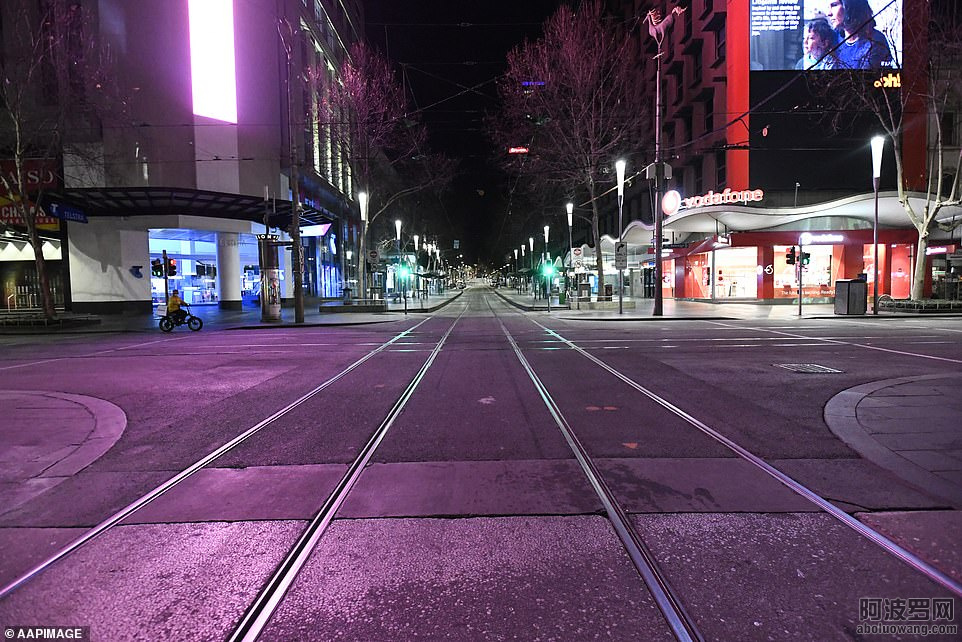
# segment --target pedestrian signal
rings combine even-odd
[[[810,261],[810,253],[806,252],[801,252],[800,255],[800,261],[801,265],[809,265]]]
[[[796,249],[793,245],[788,251],[786,257],[786,264],[790,265],[794,265],[796,262]]]
[[[151,262],[151,273],[153,277],[163,277],[163,264],[161,259],[153,259]]]

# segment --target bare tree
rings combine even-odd
[[[375,50],[362,43],[354,45],[341,66],[337,79],[329,78],[325,69],[311,70],[309,78],[319,98],[316,117],[321,127],[325,127],[332,144],[350,166],[357,190],[368,194],[368,220],[362,231],[359,263],[362,288],[366,291],[366,263],[367,229],[383,213],[403,199],[431,189],[440,190],[449,183],[453,174],[453,165],[448,159],[427,149],[427,132],[408,108],[405,95],[388,60]]]
[[[31,169],[41,165],[45,171],[61,175],[62,155],[85,156],[85,143],[96,141],[99,117],[105,110],[118,108],[115,87],[108,79],[110,64],[109,51],[98,43],[92,15],[76,0],[50,0],[42,3],[21,2],[3,3],[1,7],[8,44],[0,63],[0,156],[8,159],[9,171],[0,172],[0,194],[24,223],[35,258],[43,312],[49,320],[56,317],[37,221],[44,214],[37,204],[42,201],[43,191],[53,181],[37,182]]]
[[[606,21],[600,0],[586,0],[576,10],[564,5],[546,21],[542,38],[534,42],[527,42],[509,54],[507,72],[498,84],[502,107],[496,118],[489,121],[492,136],[502,149],[521,145],[530,148],[524,163],[507,168],[523,174],[541,186],[570,195],[578,191],[586,192],[591,208],[591,229],[596,251],[596,267],[601,283],[604,277],[600,240],[598,199],[606,185],[613,184],[612,166],[617,157],[629,154],[642,140],[650,122],[641,95],[642,76],[637,69],[637,41]]]
[[[962,10],[957,3],[926,0],[923,5],[927,18],[916,30],[906,23],[902,60],[896,52],[895,66],[904,72],[837,70],[815,76],[813,80],[821,96],[834,102],[834,127],[842,130],[846,125],[845,119],[852,114],[867,113],[875,117],[893,146],[896,168],[898,200],[918,232],[918,239],[911,296],[914,301],[924,297],[926,254],[930,234],[939,227],[948,230],[955,226],[937,222],[937,218],[942,208],[962,204],[962,186],[959,181],[962,170],[962,149],[949,153],[955,142],[945,139],[945,116],[956,114],[962,105]],[[904,154],[907,138],[919,135],[929,129],[923,173],[917,176],[906,169]]]

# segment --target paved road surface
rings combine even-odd
[[[372,325],[144,335],[114,334],[2,338],[0,399],[16,400],[16,426],[3,425],[6,476],[0,481],[0,582],[23,581],[0,600],[0,626],[88,626],[90,640],[224,640],[259,635],[265,640],[566,640],[749,639],[849,640],[866,638],[865,626],[907,623],[909,601],[925,625],[958,625],[960,524],[952,465],[962,451],[951,410],[924,408],[906,417],[896,439],[877,438],[893,454],[925,451],[943,457],[900,457],[942,481],[942,486],[870,457],[830,425],[856,402],[905,384],[948,398],[962,362],[962,323],[956,319],[854,320],[660,320],[616,323],[521,312],[484,288],[473,288],[441,310]],[[888,394],[889,420],[909,395]],[[917,418],[930,410],[943,419],[935,430]],[[816,364],[825,372],[798,372],[790,364]],[[63,557],[26,577],[26,573],[59,554]],[[858,426],[872,433],[870,412]]]

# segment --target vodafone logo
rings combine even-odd
[[[662,202],[662,210],[665,216],[671,216],[677,213],[681,205],[681,195],[675,190],[670,190],[663,195]]]

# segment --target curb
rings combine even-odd
[[[823,414],[826,424],[831,432],[861,456],[926,492],[936,495],[957,509],[962,509],[962,496],[958,487],[899,455],[894,451],[878,442],[857,419],[857,407],[863,399],[880,390],[902,384],[930,380],[962,378],[960,374],[945,373],[898,378],[872,382],[847,389],[835,395],[826,403]]]

